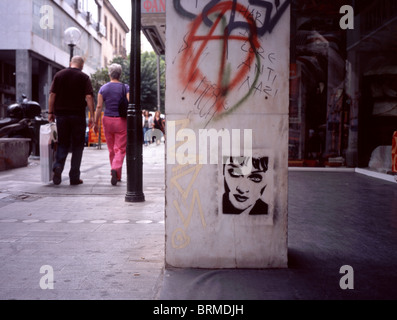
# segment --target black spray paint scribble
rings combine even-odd
[[[284,13],[287,9],[291,2],[291,0],[285,0],[281,5],[280,0],[276,0],[274,6],[271,2],[263,0],[248,0],[249,5],[260,7],[266,9],[266,13],[264,17],[256,16],[255,19],[263,19],[262,21],[258,21],[257,25],[261,25],[257,29],[258,36],[264,36],[267,32],[271,33]],[[232,10],[230,20],[226,28],[229,35],[233,30],[238,29],[250,30],[250,25],[242,21],[235,21],[236,9],[237,0],[231,0],[233,3],[234,10]],[[198,16],[197,14],[190,12],[183,7],[180,0],[173,0],[174,7],[178,14],[193,21]],[[206,26],[211,27],[213,23],[207,14],[215,5],[223,0],[210,0],[208,3],[203,9],[201,13],[203,16],[203,21]],[[252,14],[248,9],[246,14]],[[276,10],[275,14],[272,16],[274,10]],[[196,8],[198,3],[196,0]]]

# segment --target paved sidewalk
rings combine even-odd
[[[153,145],[143,148],[143,190],[146,201],[141,203],[125,203],[126,187],[126,165],[124,165],[122,182],[115,186],[110,183],[110,170],[106,144],[100,150],[95,147],[88,147],[84,150],[81,177],[85,183],[78,186],[70,186],[68,176],[70,161],[70,154],[62,178],[62,184],[58,186],[42,184],[40,176],[41,170],[39,160],[30,160],[27,167],[0,172],[0,299],[59,299],[156,299],[161,285],[164,261],[164,143],[159,146]],[[40,272],[40,268],[47,265],[52,268],[54,277],[54,289],[41,290],[40,283],[42,277],[48,275],[48,270]]]
[[[349,170],[298,171],[289,170],[288,215],[288,269],[241,270],[166,269],[160,299],[169,300],[308,300],[397,300],[397,183],[375,178]],[[346,283],[345,276],[346,271],[340,272],[341,266],[350,266],[349,275],[353,275],[351,283],[353,289],[342,289],[339,282]],[[258,312],[264,310],[259,307]]]
[[[110,185],[110,171],[106,146],[86,148],[83,156],[82,173],[83,185],[70,187],[67,175],[68,167],[64,171],[62,185],[42,185],[40,178],[40,166],[38,160],[31,160],[28,167],[0,172],[0,300],[19,299],[61,300],[65,299],[104,300],[126,299],[133,300],[231,300],[318,299],[322,300],[343,299],[368,299],[397,300],[397,184],[347,170],[343,172],[317,171],[289,171],[288,222],[289,269],[245,270],[164,269],[164,145],[143,147],[144,164],[143,168],[145,203],[125,203],[126,186],[125,175],[122,182],[115,187]],[[354,290],[341,290],[340,283],[342,276],[340,268],[349,264],[354,270]],[[44,266],[51,266],[54,277],[54,289],[41,289],[49,269],[39,271]]]

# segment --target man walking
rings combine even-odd
[[[71,148],[72,155],[71,160],[71,167],[69,173],[70,185],[78,185],[84,183],[80,178],[80,168],[85,141],[86,121],[86,106],[88,106],[90,112],[89,127],[94,126],[94,111],[93,88],[89,76],[82,72],[84,65],[84,59],[79,56],[74,56],[70,63],[70,67],[62,70],[57,73],[54,78],[51,86],[49,100],[49,111],[48,120],[53,123],[56,117],[58,139],[58,143],[55,160],[53,167],[53,183],[58,186],[62,180],[62,174],[67,156]]]

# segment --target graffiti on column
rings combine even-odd
[[[255,95],[262,95],[265,100],[269,100],[277,96],[278,91],[276,80],[279,75],[276,69],[277,57],[276,53],[266,49],[264,41],[258,41],[268,33],[271,33],[288,7],[291,0],[279,1],[248,0],[249,5],[245,6],[236,0],[227,1],[217,0],[195,2],[195,8],[197,12],[190,11],[183,6],[183,0],[174,0],[174,7],[176,11],[182,18],[191,20],[187,31],[183,38],[183,42],[178,52],[179,76],[183,88],[182,95],[183,100],[185,94],[193,94],[193,109],[197,110],[200,116],[206,120],[207,124],[212,120],[216,120],[234,111],[250,98]],[[234,54],[238,50],[242,55]],[[234,57],[230,57],[228,53],[233,53]]]
[[[173,249],[187,249],[195,238],[193,230],[201,228],[210,232],[214,216],[205,216],[208,197],[207,193],[200,194],[202,177],[207,172],[200,157],[207,157],[207,151],[213,148],[190,148],[192,139],[188,133],[193,134],[197,133],[188,127],[193,124],[188,114],[198,115],[206,126],[212,121],[218,120],[234,112],[243,105],[248,106],[250,102],[259,102],[259,108],[280,107],[276,100],[279,92],[281,97],[285,66],[280,64],[285,58],[282,54],[285,50],[278,50],[274,43],[265,43],[287,10],[291,0],[239,0],[173,0],[173,6],[179,20],[175,25],[187,27],[178,33],[175,54],[170,61],[178,72],[178,89],[177,94],[183,105],[185,117],[175,121],[174,133],[179,137],[167,152],[178,164],[169,169],[170,184],[175,196],[169,204],[171,211],[175,212],[177,225],[171,231],[170,241]],[[217,202],[217,207],[212,212],[216,214],[216,220],[229,222],[249,215],[252,222],[258,221],[262,224],[273,224],[274,199],[272,198],[274,187],[274,153],[270,150],[256,150],[255,155],[241,157],[230,151],[221,154],[229,159],[218,166],[218,173],[212,183],[217,183],[218,189],[212,200]],[[177,161],[178,155],[187,161],[182,163]],[[172,136],[168,131],[167,139]],[[187,150],[189,157],[184,157]],[[222,128],[222,133],[228,129]],[[236,150],[241,151],[240,145]],[[183,129],[190,129],[183,133]]]
[[[204,217],[204,213],[202,208],[200,196],[198,189],[194,186],[196,179],[203,166],[203,165],[198,163],[193,166],[186,164],[180,164],[176,166],[171,170],[172,174],[170,182],[171,182],[171,187],[177,189],[180,196],[178,200],[176,199],[172,202],[178,214],[179,219],[183,225],[177,228],[173,231],[171,240],[173,248],[178,249],[182,249],[186,247],[190,244],[190,238],[188,230],[194,213],[198,211],[203,228],[207,225]],[[189,124],[189,120],[186,119],[175,121],[179,131],[185,129]],[[176,154],[178,147],[185,142],[179,142],[169,151]],[[198,154],[192,154],[191,157],[198,157]]]

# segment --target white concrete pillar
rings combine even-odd
[[[289,1],[266,1],[256,5],[249,4],[248,0],[214,2],[208,1],[181,1],[167,2],[167,77],[166,100],[167,145],[166,162],[166,265],[176,267],[221,268],[278,268],[287,267],[287,216],[289,69],[289,50],[290,22]]]
[[[38,101],[43,111],[44,110],[48,110],[48,107],[49,93],[52,81],[52,66],[43,61],[39,61],[39,101]]]
[[[24,93],[30,101],[32,97],[32,61],[28,50],[16,50],[16,99],[18,102],[21,97]]]

